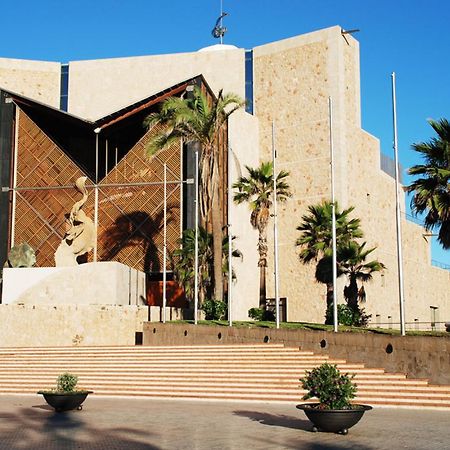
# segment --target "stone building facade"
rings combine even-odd
[[[272,158],[272,127],[274,123],[278,169],[289,170],[293,197],[279,208],[280,295],[288,299],[288,320],[322,322],[325,308],[325,288],[314,281],[314,265],[304,266],[299,261],[295,241],[298,236],[296,229],[308,205],[331,198],[329,99],[333,100],[333,133],[335,152],[336,197],[341,207],[355,206],[354,217],[360,217],[368,247],[378,247],[372,255],[386,264],[387,270],[366,284],[367,301],[364,307],[372,316],[372,322],[398,327],[399,314],[395,211],[395,187],[393,178],[380,169],[379,141],[361,128],[359,68],[359,44],[350,36],[342,37],[340,26],[322,30],[246,50],[228,46],[215,46],[191,53],[69,62],[67,77],[61,81],[61,65],[57,63],[0,59],[0,87],[56,108],[60,108],[62,96],[67,98],[67,112],[85,119],[94,121],[183,81],[201,74],[215,93],[220,89],[238,94],[248,100],[247,112],[239,112],[231,117],[229,128],[229,141],[235,158],[228,168],[234,181],[246,165],[255,166]],[[414,322],[430,323],[431,307],[438,307],[438,320],[450,320],[450,272],[431,265],[430,245],[423,239],[423,228],[408,221],[402,220],[403,235],[405,302],[407,328],[414,328]],[[247,205],[233,206],[231,213],[232,233],[238,237],[237,245],[244,255],[243,260],[235,263],[238,281],[234,288],[234,319],[246,320],[248,308],[258,305],[257,235],[249,223],[249,211]],[[270,257],[268,272],[268,297],[274,297],[273,257]],[[343,301],[342,290],[345,280],[339,279],[339,302]]]

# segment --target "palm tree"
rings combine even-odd
[[[222,221],[219,191],[219,177],[218,158],[220,149],[219,144],[219,138],[223,133],[229,116],[244,105],[244,101],[235,94],[225,94],[220,90],[217,97],[211,100],[203,93],[199,87],[195,86],[192,94],[186,98],[170,97],[162,103],[160,111],[152,113],[145,119],[144,125],[151,128],[159,125],[163,125],[163,130],[159,132],[149,141],[146,150],[149,157],[153,156],[158,151],[181,139],[186,143],[201,145],[200,168],[200,222],[203,227],[209,230],[208,218],[211,213],[213,240],[214,272],[214,283],[215,297],[218,301],[223,299],[223,279],[221,267],[222,255]]]
[[[303,215],[301,224],[296,229],[301,232],[301,236],[296,240],[296,245],[300,247],[300,251],[299,258],[302,263],[307,264],[313,262],[317,262],[315,274],[316,281],[325,284],[327,289],[326,297],[327,305],[327,309],[333,306],[333,297],[332,260],[332,214],[333,210],[331,201],[325,201],[308,207],[308,214]],[[335,212],[336,222],[336,243],[338,249],[347,245],[352,241],[363,236],[359,219],[350,219],[349,216],[355,207],[350,207],[342,211],[339,210],[338,204],[336,204]]]
[[[415,165],[408,170],[408,174],[420,177],[404,188],[406,191],[413,194],[411,201],[412,210],[417,214],[426,213],[425,220],[425,228],[430,231],[437,227],[439,228],[437,241],[446,249],[450,249],[450,123],[445,118],[438,121],[428,120],[438,137],[433,137],[430,141],[413,144],[412,148],[422,156],[425,164]]]
[[[174,251],[171,255],[175,278],[178,283],[183,286],[186,296],[189,301],[193,301],[195,277],[194,261],[195,255],[195,229],[187,229],[183,231],[180,241],[180,248]],[[203,228],[199,226],[198,239],[198,278],[199,302],[201,305],[209,293],[208,291],[211,285],[211,268],[213,256],[212,251],[212,236]]]
[[[259,235],[258,244],[259,259],[258,264],[260,271],[260,287],[259,292],[260,302],[260,306],[266,306],[266,279],[267,257],[268,248],[267,243],[267,227],[270,215],[270,211],[273,201],[274,176],[273,169],[273,164],[269,162],[262,162],[258,168],[253,168],[246,166],[248,173],[247,177],[242,176],[231,186],[238,191],[234,195],[234,201],[238,204],[245,202],[249,203],[251,210],[250,222],[253,227],[258,230]],[[277,200],[284,201],[292,195],[289,186],[285,180],[290,174],[285,171],[280,171],[276,178]]]
[[[338,257],[339,274],[347,275],[349,283],[344,289],[344,294],[347,304],[352,311],[354,317],[361,316],[361,311],[358,305],[358,300],[361,292],[358,286],[358,281],[367,282],[372,279],[372,274],[384,270],[385,268],[384,264],[377,260],[366,262],[367,256],[377,248],[365,249],[366,242],[360,244],[352,240],[347,246],[339,248]]]
[[[180,248],[174,251],[171,256],[176,281],[183,286],[186,296],[189,301],[193,301],[195,277],[194,269],[195,247],[195,229],[185,229],[180,240]],[[199,304],[203,304],[204,300],[212,295],[210,291],[212,281],[211,277],[213,264],[212,241],[212,235],[200,226],[198,236],[199,251],[198,276]],[[229,267],[228,262],[228,256],[229,236],[224,236],[222,243],[222,273],[227,277],[229,276],[228,271]],[[232,257],[236,257],[242,258],[242,253],[233,246],[234,236],[232,238]],[[231,279],[235,280],[235,275],[233,271]]]

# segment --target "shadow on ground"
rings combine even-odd
[[[17,413],[8,413],[2,412],[0,424],[0,449],[19,450],[46,448],[59,449],[81,449],[86,448],[97,450],[108,448],[108,450],[129,448],[135,450],[156,450],[160,448],[148,443],[158,437],[153,433],[136,429],[131,426],[117,427],[98,427],[92,416],[83,415],[83,411],[70,411],[57,413],[51,408],[41,405],[33,405],[33,409],[27,408],[16,409]]]
[[[246,417],[253,421],[259,422],[264,425],[291,428],[306,431],[311,431],[312,425],[309,420],[303,420],[296,417],[285,415],[278,415],[266,413],[262,413],[257,411],[249,411],[242,410],[238,411],[235,411],[232,413],[238,416]]]

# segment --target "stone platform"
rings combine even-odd
[[[147,320],[149,312],[146,303],[146,285],[145,274],[117,262],[97,262],[71,267],[31,268],[4,269],[2,301],[0,308],[0,347],[16,346],[23,347],[96,345],[135,345],[136,333],[142,331],[143,322]]]
[[[146,305],[146,282],[144,273],[117,262],[96,262],[83,264],[72,267],[5,268],[3,272],[3,283],[2,304],[63,305],[88,305],[92,304],[123,305]]]

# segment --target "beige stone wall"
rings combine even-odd
[[[59,108],[60,100],[60,75],[61,67],[60,63],[52,62],[21,60],[14,59],[0,58],[0,87],[54,107]]]
[[[245,55],[243,49],[229,49],[223,50],[176,54],[70,62],[69,89],[69,112],[84,118],[93,120],[102,117],[185,80],[198,75],[202,74],[215,92],[222,88],[226,92],[233,92],[243,97],[245,93],[244,64]]]
[[[135,345],[135,333],[142,331],[143,322],[147,320],[148,307],[130,306],[104,305],[25,305],[8,304],[10,305],[0,305],[0,322],[4,325],[0,326],[0,347],[18,347],[31,346],[35,347],[54,346],[101,345]]]
[[[271,159],[271,121],[276,120],[276,145],[278,153],[278,167],[291,171],[290,181],[294,195],[281,209],[279,217],[280,265],[280,295],[289,297],[289,320],[323,321],[325,300],[325,287],[314,282],[314,266],[306,267],[300,264],[294,244],[299,232],[295,230],[308,205],[331,197],[328,98],[333,97],[333,137],[335,156],[335,175],[336,197],[342,207],[355,206],[355,216],[361,218],[368,247],[379,246],[372,255],[385,263],[388,268],[383,276],[375,275],[373,282],[366,284],[367,300],[365,309],[381,322],[399,322],[395,216],[395,188],[393,179],[380,170],[379,142],[360,128],[359,46],[357,42],[348,35],[349,46],[342,37],[338,26],[322,31],[255,48],[255,92],[256,114],[260,121],[261,139],[261,159]],[[403,220],[404,277],[406,322],[417,320],[430,323],[430,305],[439,306],[441,321],[450,317],[449,300],[450,293],[449,272],[430,266],[430,250],[422,235],[422,228]],[[339,281],[338,300],[343,301],[342,290],[345,280]],[[269,281],[269,296],[273,288],[273,276]]]
[[[233,267],[236,274],[236,280],[232,288],[232,320],[248,320],[248,309],[259,305],[259,276],[257,244],[258,234],[250,224],[250,216],[251,212],[248,204],[236,205],[232,204],[230,221],[232,225],[231,232],[236,237],[234,245],[243,253],[243,259],[233,258]],[[231,177],[234,183],[241,175],[247,175],[246,166],[255,167],[259,165],[259,133],[258,122],[256,118],[240,110],[231,116],[229,124],[229,141],[232,151],[232,157],[230,163]]]

